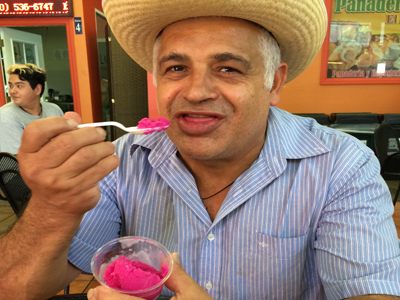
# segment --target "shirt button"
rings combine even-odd
[[[215,235],[211,233],[211,235],[210,233],[207,237],[209,241],[213,241],[215,239]]]
[[[212,285],[211,282],[207,282],[205,285],[205,288],[208,290],[212,289]]]

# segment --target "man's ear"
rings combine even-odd
[[[278,69],[275,74],[274,79],[274,83],[272,88],[270,92],[270,106],[277,106],[280,100],[280,95],[281,93],[287,78],[287,75],[288,67],[286,63],[281,63]]]
[[[34,90],[34,92],[38,95],[40,95],[43,87],[42,86],[41,84],[37,84],[37,85]]]

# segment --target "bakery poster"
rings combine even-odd
[[[400,0],[332,0],[331,22],[329,40],[329,52],[328,59],[327,78],[400,78]]]

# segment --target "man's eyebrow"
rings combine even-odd
[[[9,81],[8,84],[15,84],[13,85],[18,84],[24,84],[24,82],[23,81],[19,82],[14,82],[14,83]]]
[[[159,61],[159,65],[160,65],[168,61],[188,61],[189,59],[190,58],[186,55],[174,52],[169,53],[171,54],[162,57]]]
[[[243,65],[245,68],[250,69],[251,69],[251,63],[246,59],[243,56],[234,54],[232,53],[227,52],[223,53],[219,53],[211,56],[211,58],[217,61],[218,62],[224,62],[232,60],[236,61]]]

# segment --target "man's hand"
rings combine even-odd
[[[168,279],[165,284],[169,289],[175,292],[175,296],[172,297],[171,300],[212,300],[211,296],[190,277],[182,268],[179,263],[179,258],[177,252],[173,254],[174,264],[173,271],[171,275]],[[120,294],[100,285],[99,287],[93,289],[88,292],[88,300],[142,300],[144,299],[131,296]]]
[[[172,297],[171,300],[212,300],[212,297],[200,286],[185,272],[179,263],[179,257],[177,253],[173,253],[174,262],[173,271],[171,275],[168,279],[165,284],[171,291],[175,292],[175,296]]]
[[[144,300],[141,298],[139,298],[132,296],[121,294],[103,286],[99,286],[94,289],[89,290],[88,294],[87,295],[88,300]]]
[[[77,124],[81,122],[79,115],[75,113],[69,113],[64,117],[52,117],[32,122],[25,128],[20,149],[17,155],[20,167],[21,175],[28,186],[32,191],[32,197],[29,204],[35,207],[35,211],[40,211],[59,216],[81,216],[96,205],[100,197],[100,192],[96,183],[118,166],[118,159],[114,154],[115,148],[112,143],[104,141],[106,135],[104,130],[100,128],[85,128],[77,130]]]

